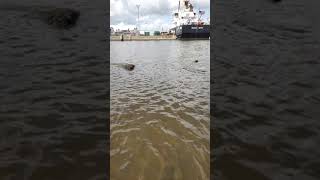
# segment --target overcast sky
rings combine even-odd
[[[165,31],[172,27],[172,13],[177,10],[178,6],[179,0],[110,0],[110,14],[111,26],[115,29],[132,29],[136,27],[137,21],[137,9],[136,5],[140,3],[140,30],[150,31],[161,30],[163,29]],[[210,0],[191,0],[190,2],[192,3],[196,12],[200,9],[205,11],[205,14],[202,19],[206,21],[210,15]]]

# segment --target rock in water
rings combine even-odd
[[[59,28],[69,28],[75,25],[80,15],[80,12],[72,9],[66,8],[56,8],[51,10],[46,13],[47,15],[46,20],[49,25],[52,25]]]
[[[111,65],[114,65],[125,69],[130,71],[134,70],[135,66],[134,64],[120,63],[111,63]]]
[[[125,64],[124,66],[127,70],[131,71],[134,70],[135,66],[136,65],[130,64]]]

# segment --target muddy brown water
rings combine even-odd
[[[147,180],[151,179],[158,180],[208,180],[210,172],[210,149],[209,145],[210,129],[209,105],[210,97],[210,41],[141,41],[137,42],[111,42],[110,51],[111,63],[130,63],[136,65],[134,71],[128,71],[117,66],[110,66],[111,108],[110,136],[111,140],[110,155],[110,175],[112,180]],[[200,61],[195,64],[195,60]]]

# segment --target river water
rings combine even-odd
[[[110,159],[110,171],[112,180],[124,180],[128,179],[137,180],[161,179],[180,180],[209,180],[210,168],[210,109],[209,105],[210,99],[210,41],[137,41],[135,42],[111,42],[110,56],[111,63],[110,72],[111,90]],[[126,71],[115,63],[129,63],[137,65],[133,71]]]
[[[277,3],[273,1],[242,1],[233,0],[229,1],[215,1],[213,5],[214,19],[214,42],[210,49],[214,50],[211,73],[213,74],[211,90],[212,126],[211,134],[213,167],[212,176],[214,180],[252,179],[257,180],[318,180],[320,176],[320,153],[319,149],[320,141],[319,107],[320,101],[319,63],[320,51],[320,36],[316,36],[319,28],[315,25],[319,16],[319,12],[316,8],[315,1],[302,2],[298,0],[284,1]]]
[[[37,180],[52,179],[103,180],[107,179],[108,159],[108,151],[107,140],[109,136],[107,123],[108,111],[106,104],[109,102],[106,83],[107,83],[107,56],[104,26],[105,20],[105,8],[96,8],[105,6],[106,2],[94,0],[89,3],[81,0],[59,0],[55,1],[41,0],[28,1],[24,0],[14,1],[0,3],[0,95],[1,99],[0,110],[0,180],[7,180]],[[71,8],[80,12],[80,16],[76,26],[68,30],[54,28],[43,21],[41,16],[34,16],[32,9],[39,9],[56,8]]]

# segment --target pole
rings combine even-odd
[[[140,17],[139,13],[141,13],[139,11],[140,5],[138,4],[136,5],[138,12],[138,18],[137,25],[137,29],[139,29],[139,15]]]

